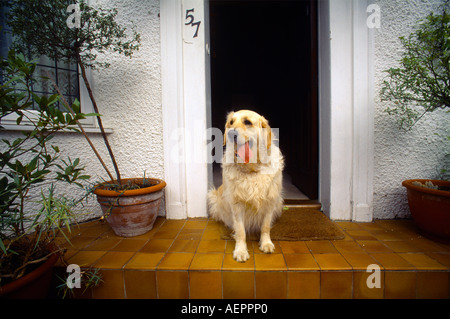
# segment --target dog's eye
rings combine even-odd
[[[230,123],[230,125],[233,125],[234,121],[235,120],[231,120]]]
[[[246,125],[252,125],[252,122],[250,120],[246,119],[244,121],[245,126]]]

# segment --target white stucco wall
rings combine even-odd
[[[123,177],[142,176],[145,170],[147,176],[164,178],[163,128],[161,92],[161,58],[159,8],[159,0],[138,1],[134,0],[95,0],[98,5],[116,7],[120,10],[117,19],[122,25],[129,26],[131,21],[135,23],[142,40],[140,49],[131,59],[116,55],[107,55],[112,67],[92,74],[93,85],[95,94],[105,126],[113,130],[109,137],[112,147],[115,152]],[[410,34],[417,20],[423,17],[432,9],[436,7],[436,0],[380,0],[375,2],[381,7],[381,28],[375,31],[374,50],[375,104],[375,146],[374,199],[373,216],[378,219],[401,217],[409,217],[405,191],[401,184],[403,180],[411,178],[430,178],[436,176],[443,158],[448,151],[449,145],[442,137],[450,135],[450,118],[441,110],[424,117],[410,132],[399,131],[394,118],[384,112],[387,104],[380,101],[378,94],[385,74],[383,71],[394,65],[400,56],[401,46],[397,37]],[[63,156],[79,157],[94,181],[108,178],[84,139],[76,134],[60,134],[53,141],[60,146]],[[79,221],[101,216],[100,208],[93,197],[84,208],[86,214]],[[100,134],[90,134],[112,171]],[[13,136],[18,133],[2,132],[0,137]],[[160,214],[165,213],[163,204]]]
[[[409,133],[399,129],[395,122],[395,117],[391,116],[384,112],[389,103],[380,101],[379,94],[383,79],[386,75],[383,71],[397,65],[402,48],[398,37],[410,35],[417,21],[436,8],[437,0],[383,0],[374,2],[381,7],[381,28],[375,31],[375,107],[375,161],[374,184],[374,218],[382,219],[389,218],[404,218],[410,215],[406,197],[406,191],[401,185],[402,180],[417,178],[432,178],[437,176],[446,153],[450,153],[450,143],[443,138],[450,135],[450,117],[442,109],[428,114],[417,123]],[[438,133],[441,137],[434,134]]]
[[[96,99],[105,127],[114,131],[109,136],[109,140],[116,157],[123,178],[132,177],[142,177],[145,173],[147,177],[164,178],[162,110],[161,101],[160,50],[159,0],[134,1],[130,0],[96,0],[89,3],[95,3],[103,7],[116,7],[118,10],[117,21],[122,25],[130,29],[132,21],[137,27],[136,31],[141,34],[141,49],[134,54],[132,59],[116,54],[110,54],[106,57],[111,65],[108,69],[92,72],[92,83]],[[57,135],[52,142],[60,147],[63,160],[69,155],[72,159],[79,157],[82,165],[86,167],[86,173],[92,176],[91,182],[109,179],[82,135],[71,133],[62,133]],[[94,197],[83,208],[84,215],[80,217],[81,221],[101,216],[101,210]],[[100,134],[94,132],[90,136],[113,174],[113,169]],[[62,187],[58,189],[67,194],[83,194],[77,188],[69,189]],[[0,132],[0,138],[17,136],[18,132]],[[164,203],[161,207],[160,214],[164,214]]]

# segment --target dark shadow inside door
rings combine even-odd
[[[218,1],[210,0],[210,7],[212,126],[223,129],[226,115],[229,111],[241,109],[252,109],[267,118],[272,128],[279,128],[279,145],[285,157],[286,166],[285,170],[294,185],[310,199],[314,200],[318,198],[318,143],[317,68],[317,18],[316,1]]]

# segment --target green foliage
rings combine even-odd
[[[66,24],[70,16],[67,12],[68,5],[73,4],[73,0],[6,0],[11,11],[7,14],[8,24],[11,28],[15,41],[15,47],[21,52],[29,52],[34,56],[44,55],[59,61],[76,61],[81,70],[81,74],[93,106],[101,133],[116,173],[117,180],[120,184],[121,179],[119,169],[105,132],[93,92],[86,74],[86,68],[94,69],[104,67],[110,67],[107,61],[101,62],[98,58],[98,54],[115,52],[130,57],[140,47],[140,36],[132,26],[131,34],[116,22],[117,9],[111,9],[95,8],[87,5],[85,0],[78,1],[80,12],[80,26],[71,28]],[[99,154],[94,150],[102,165],[110,178],[114,179]]]
[[[67,7],[76,1],[70,0],[9,0],[10,12],[8,16],[8,22],[16,39],[15,46],[21,52],[30,52],[35,56],[45,55],[59,61],[67,61],[74,60],[86,67],[94,68],[110,66],[108,62],[98,62],[98,53],[115,52],[130,57],[140,47],[140,36],[135,30],[131,30],[131,37],[127,33],[127,29],[116,23],[117,9],[110,10],[88,6],[85,0],[78,1],[80,8],[80,27],[68,28],[67,23],[68,16]]]
[[[400,38],[404,51],[401,59],[399,68],[392,68],[386,71],[388,75],[383,84],[381,95],[382,100],[394,102],[385,110],[392,115],[397,115],[399,124],[402,128],[409,129],[428,112],[431,112],[439,108],[450,108],[450,8],[449,1],[447,0],[440,6],[440,14],[431,13],[419,24],[417,29],[407,37]]]
[[[61,112],[55,104],[59,99],[58,94],[47,97],[34,95],[31,90],[35,64],[26,62],[23,55],[10,51],[7,60],[0,62],[2,74],[6,80],[0,87],[0,103],[1,107],[0,120],[8,116],[16,115],[18,125],[26,119],[29,128],[18,137],[1,139],[0,147],[0,281],[17,279],[25,274],[27,267],[49,256],[44,247],[55,239],[57,234],[64,229],[70,232],[70,223],[74,221],[76,207],[81,203],[82,198],[74,199],[56,195],[56,182],[61,181],[83,187],[81,182],[88,179],[89,175],[82,175],[83,169],[79,164],[79,159],[60,160],[61,152],[58,146],[49,143],[56,133],[66,130],[72,130],[77,121],[86,117],[75,104],[72,108],[78,112],[71,114]],[[41,199],[36,203],[29,203],[29,193],[35,189],[41,193]],[[37,110],[30,111],[29,108],[33,102],[40,106]],[[22,91],[16,89],[19,83]]]

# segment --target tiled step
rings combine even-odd
[[[276,249],[273,254],[264,254],[259,251],[257,242],[247,242],[251,258],[245,263],[238,263],[232,259],[234,241],[221,240],[218,222],[208,219],[170,220],[159,217],[151,231],[144,235],[131,238],[117,237],[106,223],[99,221],[85,223],[76,228],[71,239],[73,246],[68,247],[66,259],[69,264],[77,264],[83,268],[95,267],[100,269],[103,277],[103,283],[81,295],[82,288],[76,291],[77,298],[233,298],[284,298],[449,298],[450,246],[431,241],[419,235],[411,221],[399,220],[368,223],[336,222],[345,232],[344,240],[328,241],[275,242]],[[381,272],[367,271],[368,265],[377,265]],[[369,277],[369,285],[379,282],[380,288],[370,288],[367,283]],[[59,273],[66,276],[64,266],[60,264]]]

